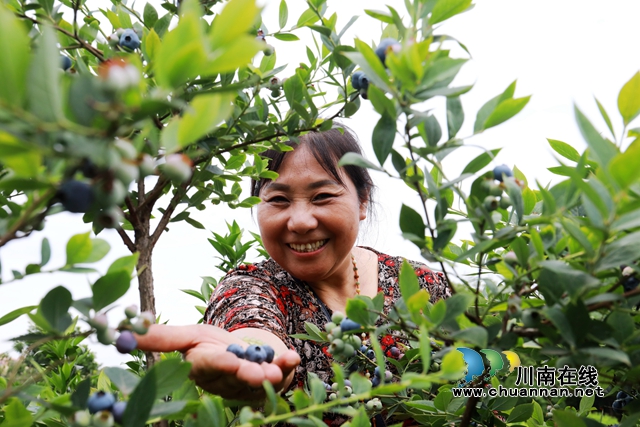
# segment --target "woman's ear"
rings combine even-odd
[[[360,203],[359,212],[359,219],[362,220],[366,219],[367,217],[368,203],[369,203],[368,199]]]

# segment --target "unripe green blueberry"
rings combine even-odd
[[[539,326],[541,321],[541,317],[539,311],[534,309],[525,309],[522,314],[522,320],[525,327],[535,328]]]
[[[103,332],[108,328],[108,319],[105,313],[99,313],[89,320],[89,324],[94,328],[95,328],[98,333]]]
[[[503,190],[499,184],[491,183],[490,182],[489,189],[489,193],[491,196],[495,196],[497,197],[502,195],[503,191]]]
[[[340,327],[338,326],[337,326],[330,331],[331,335],[336,338],[342,338],[342,331]]]
[[[331,393],[328,398],[329,398],[330,401],[336,400],[338,396],[337,395],[336,393]]]
[[[282,87],[282,84],[279,78],[278,77],[274,77],[270,79],[269,89],[273,91],[278,90]]]
[[[120,155],[123,159],[132,160],[136,159],[138,155],[137,151],[133,144],[126,140],[118,138],[116,138],[114,142],[114,146]]]
[[[116,164],[112,167],[113,172],[116,178],[120,181],[126,186],[127,186],[132,182],[138,179],[140,175],[138,166],[134,164],[125,162],[124,161]]]
[[[180,182],[185,182],[192,176],[192,162],[190,158],[183,154],[170,154],[165,157],[165,163],[161,167],[162,173],[164,174],[173,181]]]
[[[138,306],[134,304],[131,305],[125,308],[125,314],[128,319],[131,319],[137,316],[138,314]]]
[[[352,387],[347,385],[345,385],[343,390],[345,395],[348,396],[350,396],[353,392]]]
[[[335,354],[343,352],[345,346],[344,342],[340,339],[334,339],[331,344],[330,347],[330,353]]]
[[[513,265],[518,264],[518,260],[517,256],[514,251],[510,251],[503,254],[503,260],[508,264]]]
[[[273,98],[277,98],[281,96],[281,91],[279,90],[275,90],[271,91],[271,97]]]
[[[83,410],[75,412],[72,418],[72,425],[75,427],[88,427],[91,423],[91,415],[88,410]]]
[[[116,33],[118,32],[115,32],[109,36],[108,39],[108,44],[112,47],[114,47],[118,45],[120,36]]]
[[[269,44],[267,44],[265,48],[263,50],[263,54],[266,56],[270,56],[274,54],[275,50],[273,46]]]
[[[148,329],[151,325],[155,323],[155,318],[153,314],[149,310],[144,312],[140,313],[136,322],[132,324],[132,327],[135,332],[141,335],[147,334]]]
[[[331,333],[333,329],[337,327],[336,323],[330,322],[329,322],[325,324],[325,330],[327,333]]]
[[[331,388],[333,391],[337,391],[339,388],[339,384],[337,382],[333,382],[335,383],[332,383]]]
[[[359,336],[354,334],[355,335],[351,335],[348,339],[349,344],[350,344],[355,347],[353,348],[357,348],[361,347],[362,343],[362,341]]]
[[[333,323],[338,324],[340,324],[345,317],[346,316],[342,313],[340,312],[334,312],[332,315],[331,319]]]
[[[376,399],[374,399],[373,405],[373,409],[376,410],[381,410],[382,408],[382,404],[380,400]]]
[[[107,410],[103,410],[98,412],[93,415],[92,419],[92,423],[93,427],[112,427],[114,424],[114,420],[113,416],[111,412]]]
[[[510,197],[507,195],[502,195],[500,199],[499,204],[500,208],[505,209],[509,208],[512,204]]]
[[[499,204],[497,198],[493,196],[487,196],[484,201],[483,204],[486,210],[491,211],[493,211],[497,209]]]
[[[635,271],[632,267],[628,266],[626,266],[622,271],[622,276],[627,277],[632,276],[635,272]]]
[[[351,357],[355,355],[356,353],[356,351],[354,347],[350,344],[345,344],[343,349],[342,354],[347,357]]]
[[[145,177],[156,173],[155,166],[155,162],[152,156],[148,154],[144,153],[141,158],[139,162],[139,171],[140,177]]]
[[[106,328],[105,330],[101,331],[100,330],[97,334],[98,341],[102,344],[107,345],[111,345],[114,341],[116,336],[116,332],[114,328]]]

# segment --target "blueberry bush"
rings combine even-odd
[[[90,295],[76,300],[65,286],[53,287],[39,303],[1,314],[0,327],[26,314],[35,327],[17,339],[21,357],[0,360],[0,425],[9,427],[48,426],[140,427],[149,424],[183,426],[290,424],[305,426],[323,425],[323,413],[342,413],[350,426],[412,423],[423,425],[633,426],[640,420],[639,272],[640,246],[640,129],[630,127],[640,112],[640,72],[622,86],[614,119],[598,101],[606,133],[602,133],[576,106],[575,117],[588,148],[582,153],[563,141],[548,140],[560,163],[548,169],[559,177],[557,185],[543,186],[495,159],[500,150],[485,150],[455,176],[443,169],[444,158],[467,148],[470,138],[510,119],[524,109],[530,96],[516,97],[515,81],[476,111],[472,135],[458,136],[466,116],[460,98],[473,87],[451,85],[470,56],[463,45],[440,31],[441,23],[473,7],[470,0],[405,0],[403,9],[365,10],[366,18],[383,24],[380,41],[372,44],[343,37],[353,19],[341,28],[323,0],[307,0],[307,8],[293,24],[285,0],[280,1],[278,31],[268,31],[254,0],[189,0],[162,3],[162,17],[152,4],[135,5],[119,0],[93,11],[83,0],[1,0],[0,11],[0,248],[44,229],[47,217],[64,210],[74,213],[92,229],[68,240],[64,266],[46,269],[52,255],[48,239],[42,239],[40,263],[12,267],[14,282],[28,275],[58,271],[86,273],[111,250],[108,243],[97,235],[106,228],[115,228],[131,255],[116,260],[92,285]],[[400,227],[406,239],[419,247],[424,258],[447,276],[453,297],[432,304],[408,263],[401,267],[400,284],[402,299],[387,316],[382,311],[382,298],[356,297],[321,330],[311,324],[300,338],[323,342],[334,359],[334,383],[324,384],[311,374],[305,387],[281,396],[266,383],[267,400],[256,405],[209,396],[188,379],[189,367],[178,354],[146,355],[137,350],[133,331],[142,335],[155,320],[152,252],[169,223],[183,221],[198,229],[206,228],[189,215],[214,204],[247,209],[260,200],[242,195],[242,180],[275,177],[260,154],[269,148],[284,151],[304,133],[330,129],[335,119],[355,116],[364,101],[373,104],[376,123],[371,141],[376,163],[351,153],[340,161],[385,172],[414,189],[422,209],[400,206]],[[461,397],[453,394],[460,384],[485,389],[515,386],[516,374],[501,366],[474,376],[458,348],[465,347],[486,355],[504,351],[516,354],[524,366],[558,369],[592,367],[603,396],[567,397]],[[242,266],[251,247],[266,255],[256,234],[248,241],[234,221],[226,234],[209,239],[220,259],[219,270]],[[287,75],[270,40],[301,44],[298,34],[311,31],[314,41],[298,68]],[[98,368],[81,342],[89,336],[132,356],[126,367]],[[140,291],[140,307],[116,308],[135,275]],[[258,344],[230,351],[259,362],[274,355]],[[219,279],[206,276],[200,290],[185,290],[205,303]],[[441,123],[424,102],[445,98],[446,123]],[[448,46],[454,44],[467,54],[457,58]],[[471,234],[458,231],[459,224],[471,226]],[[382,315],[384,327],[374,326]]]

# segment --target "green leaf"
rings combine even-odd
[[[156,397],[159,398],[170,395],[173,391],[179,388],[184,382],[188,380],[191,364],[183,362],[181,359],[166,359],[154,365],[154,369],[157,365],[157,388]]]
[[[355,43],[358,52],[346,52],[342,54],[348,58],[359,66],[369,79],[371,83],[381,89],[390,92],[390,84],[389,77],[382,63],[370,46],[360,40],[356,40]]]
[[[450,351],[442,358],[441,369],[441,373],[443,378],[451,380],[457,380],[463,377],[466,369],[466,364],[462,353],[458,351]]]
[[[590,149],[590,153],[593,155],[595,160],[603,167],[607,167],[611,160],[618,154],[618,150],[616,146],[608,140],[604,139],[601,135],[579,109],[574,106],[575,113],[578,126],[582,134]]]
[[[60,91],[61,87],[59,83],[59,79],[61,72],[60,55],[57,45],[57,36],[53,29],[48,25],[44,23],[42,36],[39,38],[31,66],[29,70],[27,91],[29,102],[29,108],[32,113],[44,121],[51,122],[59,121],[62,117],[62,95]]]
[[[382,172],[386,172],[384,169],[376,165],[359,154],[354,152],[349,152],[344,154],[342,158],[339,160],[338,165],[340,167],[347,165],[353,165],[366,168],[377,170]]]
[[[466,10],[471,4],[473,0],[438,0],[433,9],[430,16],[429,20],[429,24],[432,25],[441,22],[454,16]]]
[[[485,348],[487,344],[488,338],[488,332],[484,327],[476,326],[458,331],[452,334],[455,339],[464,341],[476,347]]]
[[[129,371],[118,367],[108,367],[103,370],[105,374],[123,395],[128,396],[133,392],[140,381],[140,378]]]
[[[155,400],[156,392],[156,380],[157,370],[153,367],[140,382],[131,396],[123,415],[122,427],[144,427],[149,417]]]
[[[110,247],[109,243],[105,240],[97,238],[92,239],[92,247],[91,252],[87,258],[81,262],[88,263],[93,263],[99,261],[104,258],[109,251]]]
[[[3,99],[8,105],[23,106],[27,87],[27,70],[29,69],[30,55],[30,39],[27,33],[25,26],[15,17],[13,13],[6,9],[5,3],[0,4],[0,58],[11,59],[0,61],[0,99]],[[61,66],[58,59],[57,67]]]
[[[7,324],[11,322],[21,316],[28,313],[39,307],[37,306],[25,306],[12,311],[4,316],[0,317],[0,326]]]
[[[554,260],[541,262],[542,270],[538,278],[538,283],[541,291],[550,304],[552,304],[559,300],[564,292],[568,291],[570,295],[575,296],[579,295],[585,292],[590,288],[594,288],[600,285],[600,281],[596,278],[583,271],[575,269],[570,265],[563,262]]]
[[[40,303],[40,312],[52,329],[60,333],[64,332],[72,323],[72,319],[68,312],[73,300],[69,290],[62,286],[58,286],[47,293]]]
[[[153,29],[154,26],[158,20],[158,14],[155,8],[149,3],[147,3],[144,8],[143,17],[144,23],[146,27]]]
[[[372,143],[375,154],[381,166],[384,164],[392,149],[395,137],[396,129],[396,123],[395,119],[387,114],[383,114],[374,128],[372,138]]]
[[[547,139],[552,149],[562,156],[572,161],[577,162],[580,160],[580,155],[577,150],[568,144],[559,140]]]
[[[287,33],[275,33],[274,36],[276,39],[284,41],[294,41],[301,40],[295,34]]]
[[[396,110],[394,104],[392,100],[386,97],[385,93],[376,87],[371,85],[368,90],[368,97],[374,108],[380,115],[387,114],[391,117],[396,117]]]
[[[129,271],[124,270],[117,270],[107,274],[96,281],[92,288],[93,294],[93,305],[94,310],[98,311],[116,301],[123,296],[129,289],[131,280]]]
[[[615,133],[609,116],[605,109],[602,105],[597,98],[594,98],[597,104],[599,110],[612,135],[615,140]]]
[[[281,0],[279,8],[279,25],[280,29],[281,29],[285,27],[288,20],[288,8],[285,0]]]
[[[637,72],[622,88],[618,97],[618,108],[624,120],[625,126],[640,114],[640,72]]]
[[[255,20],[258,15],[259,10],[254,0],[230,0],[225,6],[221,13],[216,16],[211,26],[212,29],[209,37],[211,44],[214,48],[230,45],[239,37],[247,34],[252,27]]]
[[[91,232],[86,232],[88,233],[74,235],[69,240],[66,247],[66,265],[69,266],[84,262],[91,255],[93,243],[89,236]]]
[[[509,99],[502,101],[488,117],[484,124],[484,130],[493,127],[506,121],[514,116],[522,110],[530,100],[530,96],[513,99]]]
[[[107,273],[111,273],[120,270],[125,270],[131,276],[135,267],[136,267],[139,256],[139,253],[135,252],[134,254],[119,258],[112,263],[108,269]]]
[[[593,395],[591,396],[583,396],[580,401],[579,409],[579,413],[577,413],[581,416],[585,416],[588,415],[592,408],[595,400],[595,396]]]
[[[228,425],[222,398],[218,396],[210,396],[204,395],[201,400],[201,404],[198,410],[197,425],[199,427],[224,426]]]
[[[431,364],[431,340],[427,328],[420,328],[419,341],[420,344],[419,349],[422,363],[423,367],[422,373],[425,374],[428,372]]]
[[[315,11],[310,8],[309,8],[302,13],[299,18],[296,25],[297,28],[310,25],[316,22],[320,19],[317,15]]]
[[[455,321],[455,318],[466,311],[466,310],[471,304],[475,299],[473,295],[468,293],[458,293],[453,295],[449,298],[445,300],[446,310],[444,319],[442,323],[447,323]]]
[[[86,404],[89,397],[91,386],[91,379],[87,378],[79,383],[76,387],[71,396],[71,404],[77,408],[82,408],[86,407]]]
[[[40,265],[41,267],[46,265],[49,261],[51,256],[51,250],[49,242],[47,238],[46,237],[42,239],[41,250],[41,260]]]
[[[557,410],[553,410],[553,418],[554,424],[558,427],[586,427],[585,422],[581,420],[578,416],[571,412],[567,411]]]
[[[214,93],[212,94],[200,95],[193,100],[188,111],[181,118],[177,117],[172,120],[162,133],[161,142],[168,152],[175,152],[195,142],[212,131],[217,127],[230,115],[233,110],[232,100],[234,95],[223,93]]]
[[[182,5],[184,12],[177,26],[171,31],[165,35],[155,57],[155,76],[159,85],[170,89],[178,87],[190,79],[204,73],[207,65],[207,58],[199,13],[199,5],[196,0],[185,0]],[[161,28],[155,28],[164,21],[164,17],[153,27],[161,38],[163,32]]]
[[[365,9],[365,13],[370,16],[381,21],[389,24],[393,24],[394,23],[393,18],[390,14],[384,11]]]
[[[406,235],[415,236],[415,238],[411,239],[415,243],[420,246],[424,246],[425,232],[425,225],[422,216],[412,208],[403,204],[401,208],[399,223],[402,232]]]
[[[29,412],[18,398],[10,398],[7,405],[3,408],[4,414],[4,420],[2,424],[3,427],[31,427],[33,420],[30,410]]]
[[[461,174],[471,173],[473,174],[479,171],[485,167],[494,160],[497,155],[502,149],[493,149],[488,152],[484,152],[475,158],[470,162],[466,165]]]
[[[530,419],[533,413],[533,404],[529,403],[528,404],[524,404],[514,407],[509,415],[508,420],[507,418],[507,423],[513,423],[526,421]]]
[[[600,259],[596,265],[596,272],[618,267],[623,264],[629,265],[634,263],[633,261],[637,260],[640,249],[640,232],[636,232],[627,235],[607,245],[604,250],[604,256]]]
[[[626,152],[617,155],[613,158],[608,168],[611,175],[624,190],[632,184],[640,179],[640,174],[637,173],[640,169],[640,138],[636,138],[631,144],[625,151]]]
[[[454,138],[462,126],[464,121],[464,113],[460,99],[457,95],[454,97],[447,97],[446,105],[447,111],[447,124],[449,136],[449,140],[450,139]]]
[[[406,302],[415,294],[420,290],[420,288],[416,273],[413,267],[405,260],[403,260],[399,275],[399,283],[402,297]]]
[[[559,308],[555,307],[548,307],[543,310],[544,315],[549,319],[560,333],[566,342],[572,346],[576,346],[576,339],[570,324],[565,315]]]

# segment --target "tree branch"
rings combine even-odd
[[[4,246],[5,244],[14,239],[18,238],[17,235],[18,231],[22,228],[29,222],[31,214],[38,208],[43,201],[52,197],[55,192],[55,189],[49,189],[39,198],[35,200],[26,210],[22,216],[18,219],[5,235],[0,237],[0,247]]]
[[[105,61],[105,59],[102,52],[96,48],[92,46],[78,36],[52,23],[53,28],[71,38],[75,40],[84,48],[92,54],[101,61]],[[42,23],[36,19],[28,16],[24,14],[16,14],[19,18],[27,19],[38,25],[42,25]]]
[[[157,227],[151,235],[150,246],[153,248],[163,232],[171,218],[171,216],[182,198],[186,193],[191,183],[191,177],[189,180],[176,189],[176,191],[163,214],[161,219]]]
[[[117,227],[116,229],[117,231],[124,243],[130,251],[132,253],[136,252],[136,248],[134,243],[133,242],[122,227]]]

